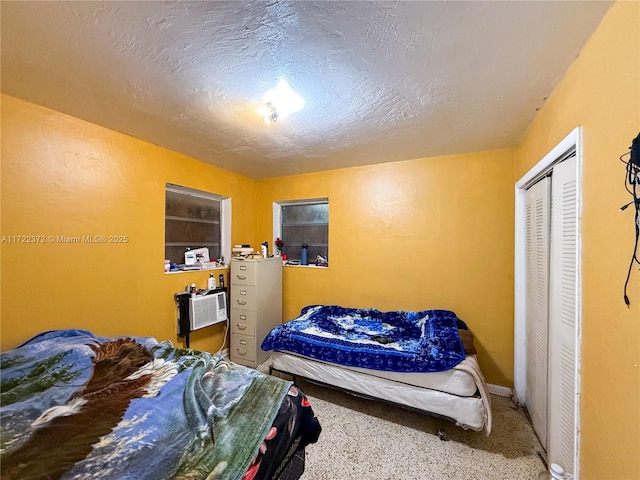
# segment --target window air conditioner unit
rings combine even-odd
[[[216,324],[227,320],[227,305],[225,291],[203,295],[198,295],[189,299],[189,309],[190,331],[196,330]]]

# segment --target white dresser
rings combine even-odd
[[[250,367],[256,367],[267,359],[270,353],[263,351],[260,347],[262,342],[269,331],[274,327],[282,322],[282,259],[278,257],[252,259],[232,259],[230,275],[230,300],[229,304],[231,313],[230,354],[231,361]]]

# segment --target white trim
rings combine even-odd
[[[230,197],[221,199],[221,223],[220,227],[221,231],[221,239],[220,252],[226,266],[230,265],[232,247],[231,246],[231,236],[232,214],[232,202]]]
[[[328,197],[322,197],[318,198],[311,199],[295,200],[289,200],[285,201],[273,202],[283,206],[307,205],[322,204],[328,204],[329,202]]]
[[[582,310],[582,225],[583,199],[583,140],[581,127],[577,127],[576,138],[576,168],[577,190],[577,215],[578,223],[577,227],[576,250],[577,265],[576,266],[576,307],[575,356],[575,393],[576,391],[574,419],[576,431],[575,438],[575,448],[573,480],[578,480],[580,476],[581,419],[580,415],[581,407],[581,374],[582,368],[581,364]]]
[[[517,403],[523,404],[526,397],[526,365],[527,361],[526,352],[526,326],[525,322],[526,314],[525,296],[526,292],[526,272],[524,267],[526,263],[526,251],[522,246],[526,243],[525,209],[526,191],[516,184],[515,191],[515,230],[514,277],[514,292],[515,296],[514,303],[515,307],[514,316],[514,397]]]
[[[489,392],[489,393],[501,396],[508,397],[512,397],[513,395],[513,390],[510,388],[498,385],[492,384],[487,384],[487,388]]]
[[[275,248],[275,242],[276,238],[282,238],[281,223],[281,216],[282,208],[281,210],[282,203],[277,202],[273,202],[273,216],[272,214],[273,222],[272,231],[274,250]]]
[[[514,400],[520,404],[524,404],[526,399],[526,354],[525,293],[526,289],[525,254],[525,228],[524,209],[526,188],[543,176],[571,149],[575,147],[576,155],[577,204],[578,223],[577,242],[576,315],[576,341],[575,374],[576,397],[575,420],[575,441],[574,478],[579,479],[580,434],[581,340],[582,283],[581,279],[582,273],[581,265],[582,255],[582,166],[583,158],[582,135],[582,127],[577,127],[515,183],[515,241],[514,264],[514,299],[515,305],[514,320]]]
[[[170,183],[166,183],[166,190],[171,192],[189,196],[211,200],[218,200],[220,201],[228,197],[222,195],[204,191]]]

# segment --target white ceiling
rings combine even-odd
[[[1,91],[148,141],[256,179],[367,164],[517,146],[533,118],[612,3],[603,1],[398,1],[390,2],[352,1],[115,1],[111,2],[1,1]],[[307,100],[303,110],[268,126],[256,112],[265,91],[275,86],[282,77]]]

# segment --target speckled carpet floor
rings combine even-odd
[[[466,431],[447,420],[417,413],[379,402],[360,398],[332,389],[316,385],[300,380],[299,385],[312,402],[312,406],[321,423],[323,430],[318,443],[307,447],[306,468],[301,480],[342,480],[359,479],[393,480],[454,479],[458,480],[491,479],[520,480],[539,480],[548,478],[544,464],[538,454],[542,449],[522,409],[517,407],[509,398],[493,395],[493,431],[488,437],[482,432]],[[444,441],[437,435],[440,428],[444,433]]]

